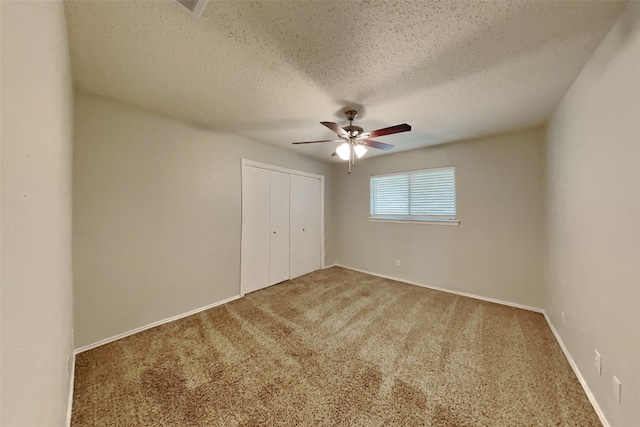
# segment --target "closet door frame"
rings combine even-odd
[[[325,176],[311,173],[277,166],[258,162],[252,160],[241,158],[241,165],[242,174],[241,189],[245,179],[245,168],[250,167],[285,173],[292,175],[297,175],[312,178],[319,179],[320,183],[320,247],[321,263],[320,268],[325,269],[325,240],[324,225],[325,221],[324,214],[325,207],[324,206],[325,193],[324,189],[325,181]],[[242,278],[239,283],[240,289],[240,295],[243,296],[251,290],[242,289]],[[241,253],[242,255],[242,245],[244,245],[244,240],[241,233]],[[243,212],[244,206],[241,207],[241,217]],[[242,205],[242,193],[241,195],[241,205]],[[241,263],[243,262],[241,255]]]

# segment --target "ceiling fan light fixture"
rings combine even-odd
[[[358,144],[354,146],[354,148],[357,158],[361,158],[367,151],[367,149],[364,145]]]
[[[337,147],[336,152],[340,159],[347,161],[350,160],[350,150],[349,143],[345,142],[339,146]]]

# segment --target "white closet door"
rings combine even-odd
[[[270,251],[270,171],[246,166],[243,170],[242,195],[242,236],[241,259],[241,292],[246,293],[261,289],[269,285]]]
[[[289,201],[290,195],[289,174],[279,172],[271,171],[270,176],[271,181],[270,188],[270,221],[271,225],[270,236],[270,263],[269,284],[272,285],[289,279],[289,216]]]
[[[291,175],[290,182],[290,258],[290,277],[294,278],[311,272],[320,269],[321,265],[320,207],[320,179],[312,178],[296,175]]]

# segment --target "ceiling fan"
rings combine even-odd
[[[333,122],[319,122],[323,125],[335,132],[341,139],[298,142],[292,144],[303,144],[329,142],[343,142],[331,156],[337,155],[343,160],[348,161],[349,167],[349,173],[351,173],[351,167],[355,162],[355,158],[361,158],[366,152],[368,147],[384,150],[389,150],[393,148],[393,145],[372,140],[371,138],[379,137],[404,132],[411,130],[411,126],[405,123],[389,127],[368,132],[364,132],[364,128],[351,124],[357,115],[357,110],[349,110],[344,113],[349,121],[349,126],[341,127]]]

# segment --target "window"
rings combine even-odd
[[[456,213],[455,167],[445,167],[432,169],[372,176],[370,180],[370,220],[431,221],[447,222],[457,224]]]

